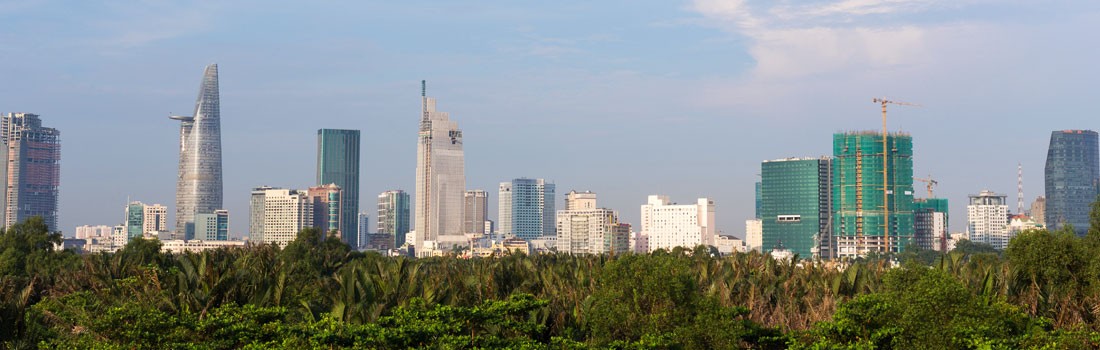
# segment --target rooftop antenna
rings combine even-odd
[[[421,82],[422,88],[422,97],[426,97],[426,80],[422,80]]]

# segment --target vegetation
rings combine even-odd
[[[263,246],[183,254],[163,254],[157,241],[135,240],[117,253],[80,255],[53,249],[61,236],[49,233],[40,219],[26,220],[0,233],[0,348],[234,349],[362,348],[367,349],[428,348],[622,349],[679,348],[849,349],[1012,348],[1086,349],[1100,347],[1100,208],[1094,208],[1094,224],[1087,237],[1079,238],[1068,231],[1033,230],[1015,237],[1003,253],[968,244],[951,253],[909,252],[898,255],[904,266],[895,268],[891,257],[873,257],[841,265],[778,261],[756,252],[716,258],[707,247],[614,256],[518,255],[481,259],[432,258],[413,259],[358,253],[314,230],[305,230],[287,247]]]

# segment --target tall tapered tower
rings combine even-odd
[[[466,242],[463,228],[465,187],[463,141],[462,133],[455,121],[451,120],[446,112],[437,112],[435,99],[426,96],[426,85],[422,80],[422,107],[419,134],[415,202],[415,231],[414,244],[418,254],[432,248],[446,250]]]
[[[220,126],[220,110],[218,72],[216,64],[210,64],[205,68],[193,116],[173,116],[169,118],[181,121],[179,167],[176,198],[176,226],[175,233],[179,238],[194,239],[196,214],[210,214],[223,207],[223,195]]]

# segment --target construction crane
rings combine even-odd
[[[885,249],[887,253],[890,252],[890,239],[889,235],[890,231],[889,208],[889,195],[892,191],[889,188],[889,150],[887,140],[888,136],[887,127],[887,105],[890,104],[910,106],[918,106],[920,105],[905,102],[893,101],[882,98],[873,98],[873,103],[881,104],[882,116],[882,133],[883,155],[883,214]]]
[[[914,177],[914,180],[922,182],[926,184],[928,194],[928,198],[934,198],[933,191],[934,186],[938,185],[938,182],[929,175],[927,178],[920,178]]]

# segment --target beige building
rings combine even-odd
[[[261,237],[253,238],[255,241],[266,244],[273,243],[283,246],[294,240],[302,229],[313,226],[313,202],[305,191],[285,189],[269,189],[264,192],[264,225]]]
[[[658,249],[670,250],[676,247],[692,249],[699,245],[705,245],[714,246],[716,233],[715,220],[715,206],[714,201],[707,198],[700,198],[693,204],[679,205],[672,202],[668,196],[658,195],[650,195],[646,204],[641,205],[641,234],[648,237],[648,247],[649,253]]]
[[[160,204],[153,204],[151,205],[145,205],[143,211],[143,233],[157,232],[162,231],[168,231],[169,229],[167,225],[167,207]]]
[[[566,210],[559,210],[556,214],[556,230],[557,234],[556,247],[558,252],[574,254],[620,254],[631,250],[630,243],[630,226],[619,222],[617,213],[609,208],[596,208],[596,194],[591,192],[579,193],[571,190],[566,196]]]

